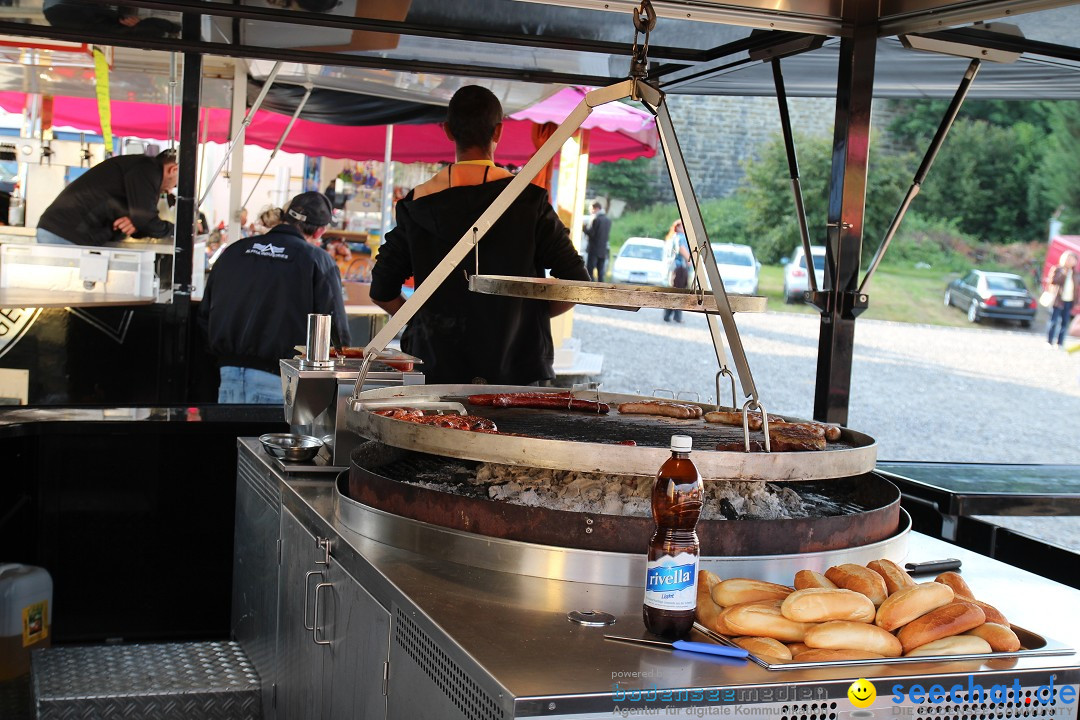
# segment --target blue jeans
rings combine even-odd
[[[43,244],[66,245],[74,245],[75,243],[48,230],[39,227],[36,231],[36,236],[37,242]]]
[[[256,369],[233,366],[221,366],[218,402],[224,404],[284,404],[280,376]]]
[[[1057,344],[1063,346],[1071,318],[1071,312],[1074,301],[1064,302],[1062,307],[1052,307],[1047,333],[1048,333],[1047,342],[1054,345],[1055,333],[1057,336]]]

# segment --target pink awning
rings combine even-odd
[[[655,126],[647,113],[623,104],[609,104],[596,109],[584,125],[591,128],[590,161],[599,162],[655,155],[657,142]],[[298,119],[282,150],[311,156],[361,160],[382,160],[385,152],[385,128],[381,126],[346,126],[330,125]],[[531,136],[532,122],[561,122],[580,99],[580,90],[568,88],[507,120],[496,155],[498,162],[523,165],[535,152]],[[402,163],[454,161],[453,148],[437,124],[394,125],[392,158]],[[112,127],[115,135],[163,140],[168,134],[168,106],[126,101],[112,101]],[[96,100],[91,98],[55,97],[53,109],[53,125],[100,133]],[[275,148],[290,117],[260,109],[246,132],[246,143],[269,149]],[[229,110],[208,108],[201,111],[199,138],[218,143],[229,142]],[[0,106],[9,112],[21,112],[25,105],[25,93],[0,92]]]

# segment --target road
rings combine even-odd
[[[861,320],[856,325],[848,425],[877,439],[880,460],[1080,464],[1080,353],[1071,354],[1048,346],[1042,333],[997,326],[958,328]],[[637,313],[581,306],[575,310],[573,335],[581,340],[583,351],[604,354],[603,390],[649,394],[660,388],[697,394],[712,403],[717,365],[704,316],[684,313],[684,324],[664,323],[660,310],[643,309]],[[770,412],[812,417],[819,321],[816,315],[771,312],[736,317],[760,400]],[[1080,518],[1002,518],[1001,523],[1080,550]],[[730,389],[721,388],[727,404]]]

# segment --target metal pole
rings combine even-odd
[[[871,105],[876,54],[875,3],[854,3],[845,6],[845,19],[853,29],[851,35],[841,38],[840,47],[831,175],[829,188],[827,266],[824,291],[818,293],[815,304],[821,308],[814,414],[815,419],[847,425],[855,317],[865,306],[865,297],[856,293],[860,265],[871,118]]]
[[[382,215],[381,220],[380,237],[384,238],[390,229],[392,213],[393,187],[392,149],[393,143],[393,125],[387,125],[384,157],[383,180],[383,189],[381,201],[381,209]]]
[[[785,147],[796,208],[796,215],[808,270],[808,279],[810,291],[814,293],[818,291],[816,276],[812,261],[812,253],[801,186],[797,159],[789,113],[786,91],[781,70],[780,59],[775,57],[771,62]]]
[[[282,65],[282,61],[277,61],[263,85],[261,92],[245,117],[240,128],[232,139],[221,162],[207,183],[206,189],[196,205],[201,206],[205,200],[215,182],[227,163],[235,145],[238,143],[242,144],[245,132],[253,119],[255,114],[260,107],[271,87]]]
[[[314,86],[310,83],[306,83],[304,87],[306,88],[305,94],[299,103],[289,122],[283,131],[279,140],[255,182],[255,183],[242,207],[246,207],[255,193],[259,183],[264,176],[270,165],[280,150],[290,133],[296,121],[304,108],[312,93]]]
[[[882,241],[858,289],[858,293],[864,293],[870,280],[901,223],[911,203],[920,191],[926,176],[957,116],[958,112],[981,65],[981,61],[977,58],[972,60],[929,146],[909,188]]]
[[[176,142],[176,119],[175,115],[176,109],[176,90],[178,69],[177,66],[177,54],[173,51],[170,55],[170,72],[169,91],[168,95],[169,99],[169,119],[168,128],[170,149],[175,148]]]
[[[739,334],[707,234],[700,208],[694,198],[692,184],[677,139],[666,103],[661,96],[654,110],[657,118],[657,127],[671,178],[676,200],[691,247],[697,249],[703,263],[696,263],[695,269],[700,287],[704,288],[707,279],[715,298],[720,317],[745,397],[752,397],[756,404],[759,398]],[[721,368],[727,368],[723,339],[716,316],[706,315],[718,362]],[[648,98],[643,98],[648,106],[653,106]],[[718,406],[721,400],[717,397]]]

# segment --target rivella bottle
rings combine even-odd
[[[648,549],[647,573],[643,615],[645,626],[650,632],[668,639],[683,638],[692,629],[696,605],[697,576],[700,545],[695,529],[703,503],[703,483],[698,470],[690,458],[692,437],[674,434],[671,439],[671,456],[660,468],[652,490],[652,512],[656,528]]]

